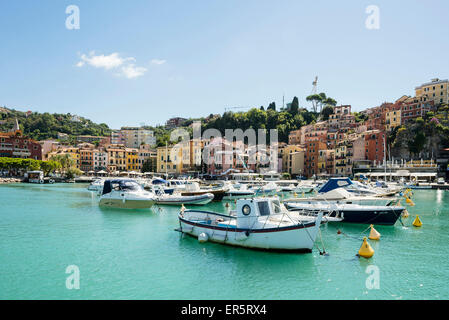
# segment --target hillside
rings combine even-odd
[[[105,136],[110,135],[111,131],[109,127],[103,123],[99,124],[95,123],[88,119],[70,114],[71,113],[65,114],[36,113],[38,112],[28,113],[2,107],[0,109],[0,131],[9,131],[14,125],[16,117],[24,134],[36,140],[51,139],[49,138],[57,139],[58,135],[58,132],[67,134],[71,137],[79,135],[84,135]]]

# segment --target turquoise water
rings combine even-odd
[[[393,227],[376,227],[383,237],[380,242],[370,241],[376,253],[371,260],[354,257],[361,244],[362,233],[367,226],[336,224],[322,226],[323,241],[329,256],[320,256],[316,249],[310,254],[293,254],[262,252],[210,243],[200,244],[197,240],[174,231],[178,225],[176,208],[168,207],[131,211],[98,208],[98,197],[86,190],[86,185],[77,184],[35,185],[16,184],[0,186],[0,299],[448,299],[449,258],[449,191],[414,190],[415,207],[409,207],[410,217],[404,220],[405,228],[399,222]],[[66,267],[75,264],[80,270],[80,290],[66,289]],[[367,289],[367,266],[377,266],[379,271],[379,289]],[[420,215],[424,225],[419,229],[410,226],[415,214]],[[213,203],[206,209],[226,211],[223,203]],[[339,228],[344,234],[337,234]]]

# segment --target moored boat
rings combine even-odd
[[[213,201],[222,201],[227,189],[223,188],[212,188],[202,189],[197,182],[191,182],[185,185],[185,191],[181,191],[181,195],[184,196],[192,196],[205,194],[210,193],[214,195]]]
[[[142,186],[135,181],[130,179],[116,179],[112,180],[105,180],[99,204],[99,206],[132,209],[138,209],[149,208],[154,205],[156,200],[154,194],[144,190]]]
[[[178,217],[180,225],[179,231],[198,238],[201,241],[209,241],[247,248],[281,251],[311,252],[321,223],[322,213],[319,213],[316,217],[312,216],[293,219],[282,209],[278,199],[274,198],[256,198],[252,199],[241,199],[237,201],[237,210],[230,215],[214,212],[194,210],[181,210]]]
[[[310,213],[328,212],[327,217],[338,218],[343,222],[365,224],[394,225],[406,208],[399,206],[380,206],[364,205],[344,203],[327,203],[323,202],[309,203],[285,203],[285,205],[289,211],[298,211],[302,213],[312,214]]]

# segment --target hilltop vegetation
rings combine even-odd
[[[416,118],[414,122],[395,128],[388,137],[391,144],[391,156],[399,158],[421,157],[425,158],[437,157],[442,149],[449,147],[449,106],[445,105],[439,105],[436,112],[429,112],[423,117]]]
[[[42,140],[52,138],[57,140],[58,132],[68,134],[70,138],[79,135],[108,136],[111,132],[110,128],[105,123],[97,124],[88,119],[68,114],[33,113],[29,114],[11,109],[1,108],[0,111],[0,131],[9,131],[14,125],[16,117],[19,121],[19,125],[24,134],[36,140]]]

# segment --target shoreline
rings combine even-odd
[[[6,177],[1,177],[0,180],[0,184],[18,183],[24,182],[24,179],[22,178],[7,177],[5,178]]]

